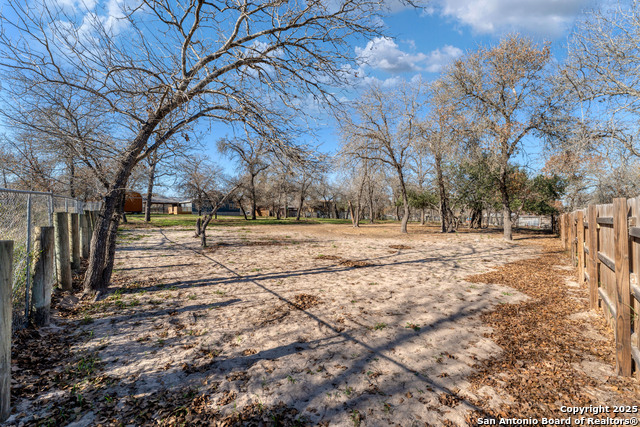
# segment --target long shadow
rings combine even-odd
[[[174,316],[181,313],[200,311],[226,307],[243,301],[238,298],[234,298],[228,300],[211,303],[206,303],[186,306],[177,308],[169,307],[161,307],[151,310],[146,310],[128,314],[120,314],[108,316],[111,323],[117,323],[126,320],[132,320],[140,318],[153,318],[161,316]]]
[[[351,378],[362,372],[374,356],[392,363],[400,369],[423,382],[425,388],[448,394],[455,394],[440,382],[412,369],[385,352],[389,349],[403,344],[408,340],[425,335],[468,316],[475,315],[490,306],[480,300],[461,308],[456,312],[441,318],[414,334],[403,334],[392,341],[387,341],[377,346],[370,345],[356,338],[352,334],[337,329],[325,320],[306,310],[301,310],[305,316],[332,331],[333,335],[316,341],[318,346],[326,346],[349,342],[353,343],[367,350],[369,357],[364,357],[356,360],[351,367],[327,379],[324,384],[340,382],[345,383]],[[187,288],[225,284],[250,284],[290,305],[292,301],[275,291],[258,282],[260,281],[348,271],[354,267],[327,266],[296,270],[278,273],[258,274],[243,276],[234,270],[216,260],[206,253],[170,239],[161,229],[160,232],[163,237],[161,245],[168,244],[176,245],[203,257],[223,270],[230,273],[232,277],[218,280],[198,279],[164,284],[164,287]],[[245,368],[260,360],[271,359],[305,351],[314,348],[311,343],[294,342],[272,349],[264,350],[257,354],[226,359],[220,356],[210,363],[209,368],[214,369],[218,365],[226,365],[225,372],[229,369],[229,365]],[[391,254],[366,260],[379,262],[371,267],[361,267],[370,270],[392,266],[396,266],[469,259],[479,256],[472,244],[463,248],[466,253],[458,253],[442,257],[431,257],[415,260],[384,262],[406,254],[412,254],[412,250],[405,250]],[[307,401],[322,395],[323,386],[318,386],[316,391],[306,393],[303,400]],[[171,315],[175,310],[169,308],[162,308],[155,311],[151,316]],[[124,315],[114,321],[132,320],[150,316],[148,312],[140,316]],[[349,400],[351,406],[369,397],[363,394],[356,399]],[[465,400],[463,405],[472,410],[480,410],[471,403]],[[491,251],[505,251],[511,248],[495,248]],[[205,310],[210,305],[201,305],[195,306]],[[151,286],[147,289],[161,289],[161,286]],[[136,293],[146,288],[136,288]],[[238,298],[231,303],[241,303]],[[153,375],[162,376],[161,372]],[[182,310],[190,310],[186,307]]]
[[[286,271],[282,272],[250,274],[244,276],[227,267],[211,258],[207,253],[182,245],[183,248],[191,251],[212,261],[225,270],[232,272],[232,277],[222,278],[216,280],[206,279],[181,280],[165,283],[164,286],[179,289],[192,288],[215,285],[242,284],[256,281],[271,280],[279,280],[297,277],[310,276],[332,273],[337,273],[359,269],[374,270],[392,266],[427,264],[433,262],[447,262],[455,260],[461,260],[472,259],[480,253],[472,248],[465,248],[471,251],[465,254],[453,254],[449,256],[431,257],[420,259],[379,263],[368,266],[360,267],[339,266],[339,264],[333,264],[328,266]],[[389,259],[398,256],[396,254],[370,258],[365,258],[357,259],[354,261],[377,261]],[[136,291],[157,289],[159,286],[138,287]],[[511,248],[496,249],[492,249],[493,254],[509,250]],[[166,266],[162,268],[167,268],[171,266]]]
[[[315,239],[306,239],[302,240],[298,239],[266,240],[246,240],[236,237],[230,242],[226,240],[223,244],[211,243],[207,250],[214,251],[219,248],[228,248],[232,249],[244,247],[280,246],[286,246],[302,244],[311,244],[319,242]],[[143,246],[145,251],[166,250],[166,246],[168,243],[179,244],[171,240],[165,235],[163,233],[163,239],[156,243]],[[127,252],[140,250],[141,246],[131,245],[127,245],[128,241],[125,241],[118,244],[118,251],[123,252]]]
[[[390,342],[386,342],[382,345],[375,347],[361,341],[346,332],[341,331],[316,315],[306,310],[300,310],[311,320],[333,332],[335,337],[339,337],[358,345],[380,358],[385,360],[396,366],[403,371],[422,380],[427,388],[451,395],[456,395],[453,391],[407,366],[401,362],[383,352],[387,348],[393,347],[415,338],[416,334],[408,334]],[[294,305],[292,301],[251,278],[244,277],[232,269],[207,255],[186,246],[180,244],[184,248],[206,258],[224,270],[237,277],[243,282],[250,283],[290,305]],[[463,308],[452,314],[435,322],[431,330],[444,324],[454,322],[462,318],[479,313],[483,307],[477,303],[472,306]],[[369,360],[362,357],[353,367],[349,368],[337,376],[329,379],[333,382],[343,380],[361,371]],[[465,405],[470,409],[475,410],[480,409],[470,402],[464,400]],[[321,387],[317,387],[318,391],[308,396],[309,400],[319,396]]]
[[[183,263],[185,264],[181,264],[159,265],[150,266],[132,267],[119,267],[118,270],[123,271],[141,270],[150,269],[162,269],[169,268],[186,267],[194,265],[189,263]]]

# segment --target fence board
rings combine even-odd
[[[572,261],[578,269],[579,281],[585,280],[589,287],[589,303],[592,310],[600,305],[609,324],[614,330],[616,341],[616,369],[619,375],[630,376],[634,371],[640,379],[640,227],[640,197],[633,199],[615,198],[613,204],[597,205],[589,205],[587,210],[575,211],[563,217],[563,223],[568,222],[566,233]]]
[[[576,238],[576,212],[571,212],[569,220],[569,228],[570,232],[569,237],[570,252],[570,256],[572,261],[572,264],[575,268],[576,264],[576,246],[575,242]]]
[[[578,280],[581,287],[585,280],[585,240],[584,213],[582,210],[577,212],[577,218],[576,216],[577,224],[577,239],[578,273]]]
[[[589,261],[588,265],[589,283],[590,308],[595,309],[598,305],[598,285],[599,287],[598,260],[597,255],[599,250],[598,239],[597,212],[597,206],[592,204],[588,209],[588,221],[590,225],[588,230],[589,250]]]
[[[613,227],[601,226],[599,229],[600,239],[599,246],[600,244],[599,259],[601,262],[600,275],[601,285],[601,289],[613,303],[614,302],[615,288],[615,274],[614,269],[611,269],[612,265],[606,262],[606,260],[615,261],[614,240],[614,232]],[[613,217],[613,204],[607,204],[605,205],[598,205],[598,217]],[[613,327],[613,314],[607,306],[603,303],[602,308],[610,326]],[[602,268],[602,265],[605,265],[609,268]],[[601,257],[601,253],[605,258]]]
[[[597,223],[601,225],[609,226],[613,226],[614,222],[614,218],[612,217],[600,217],[597,219]]]
[[[601,263],[607,267],[610,271],[615,272],[615,260],[612,259],[607,256],[604,253],[600,252],[598,254],[598,258]]]
[[[616,357],[618,374],[626,376],[630,376],[632,372],[631,343],[631,311],[629,265],[628,208],[626,198],[614,198],[614,205],[615,258],[616,294]]]

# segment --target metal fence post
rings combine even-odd
[[[54,202],[53,193],[50,193],[48,200],[48,215],[49,221],[48,226],[53,226],[53,220]]]

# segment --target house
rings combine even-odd
[[[153,195],[151,199],[151,213],[158,214],[171,214],[188,213],[192,213],[189,211],[184,211],[180,209],[180,199],[166,197],[158,195]],[[143,201],[143,204],[146,210],[146,197]]]
[[[214,205],[208,200],[187,199],[180,202],[180,208],[182,213],[203,214],[209,214],[213,212]],[[244,214],[237,203],[229,201],[227,201],[218,208],[217,215],[237,216]]]
[[[126,190],[125,194],[124,213],[139,213],[143,212],[143,206],[142,197],[140,193],[130,190]]]

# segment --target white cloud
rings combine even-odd
[[[480,33],[492,33],[504,31],[524,31],[553,38],[561,35],[573,22],[578,14],[592,2],[592,0],[480,0],[473,1],[462,0],[437,0],[436,10],[443,16],[450,17]]]
[[[456,47],[448,45],[446,45],[441,49],[436,49],[430,53],[427,62],[426,71],[433,72],[439,72],[444,67],[463,54],[462,50]]]
[[[70,19],[69,21],[60,22],[62,31],[65,31],[69,37],[79,37],[81,41],[88,41],[95,38],[98,32],[104,29],[112,36],[118,35],[131,25],[125,14],[130,12],[135,4],[133,0],[106,0],[98,2],[98,0],[53,0],[57,6],[61,8]]]
[[[104,27],[113,34],[117,34],[129,26],[129,22],[126,18],[125,9],[132,7],[127,3],[133,3],[130,1],[128,2],[124,0],[108,0],[105,9],[105,14],[102,18]]]
[[[386,79],[380,79],[371,76],[367,76],[360,81],[360,85],[365,87],[372,86],[379,86],[385,88],[392,88],[397,86],[405,80],[398,76],[391,77]]]
[[[356,47],[355,51],[360,59],[362,64],[358,71],[358,75],[364,71],[365,66],[395,74],[399,73],[420,71],[437,72],[441,70],[447,63],[462,55],[462,51],[457,47],[446,45],[427,54],[420,52],[410,53],[402,50],[391,38],[380,37],[370,41],[364,48],[360,48]],[[408,45],[412,50],[415,50],[415,43],[411,39],[403,42]]]
[[[355,52],[363,63],[371,67],[383,70],[391,73],[395,73],[420,70],[418,63],[426,60],[426,55],[419,53],[414,55],[401,51],[398,46],[391,38],[383,37],[377,37],[367,43],[365,48],[356,47]]]
[[[96,6],[98,0],[54,0],[51,2],[66,11],[91,10]]]

